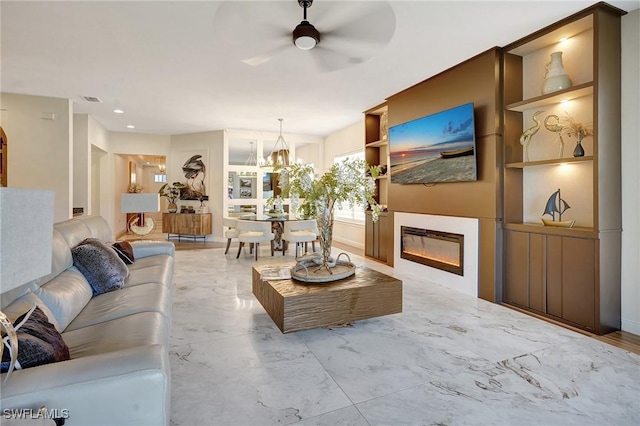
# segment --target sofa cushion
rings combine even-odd
[[[71,267],[35,291],[35,293],[46,305],[50,309],[58,323],[60,330],[64,330],[86,305],[92,297],[92,289],[86,279],[75,267]]]
[[[12,323],[20,316],[31,309],[35,304],[47,317],[49,322],[55,326],[56,330],[61,331],[60,327],[55,316],[49,309],[45,303],[33,292],[30,291],[3,309],[2,311]]]
[[[13,323],[18,339],[17,361],[15,367],[17,369],[23,369],[70,359],[69,350],[62,337],[55,328],[48,320],[47,316],[35,305],[30,310],[22,315]],[[7,345],[7,350],[3,351],[2,362],[0,368],[1,372],[7,372],[11,360],[10,349]]]
[[[104,242],[110,242],[114,240],[112,232],[110,226],[106,220],[101,216],[84,216],[79,216],[72,219],[83,223],[83,224],[87,226],[91,234],[89,237],[96,238]]]
[[[70,219],[54,224],[54,229],[60,233],[66,241],[69,248],[74,247],[81,243],[84,239],[92,237],[92,233],[88,226],[82,222],[76,219]]]
[[[93,289],[93,296],[118,289],[123,287],[126,278],[128,277],[129,271],[126,265],[118,256],[113,249],[98,239],[92,238],[87,238],[77,246],[71,249],[75,267],[83,274]]]
[[[166,325],[167,320],[162,314],[154,312],[144,312],[70,331],[65,331],[62,335],[69,348],[70,354],[72,359],[131,348],[149,345],[167,345],[169,338]]]
[[[65,330],[66,332],[142,312],[159,312],[167,318],[167,331],[169,331],[171,306],[171,290],[159,283],[149,283],[131,287],[125,287],[117,291],[106,293],[92,298],[80,313]]]
[[[131,245],[128,241],[117,241],[112,244],[112,248],[116,251],[117,255],[125,262],[125,264],[129,265],[133,264],[135,260],[133,252],[133,249]]]
[[[173,266],[174,262],[173,258],[167,255],[157,255],[144,258],[137,258],[135,263],[129,266],[129,276],[126,282],[126,286],[133,286],[148,283],[161,283],[167,287],[171,286],[173,275]]]

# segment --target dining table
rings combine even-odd
[[[271,223],[271,228],[274,235],[273,245],[274,251],[286,251],[287,247],[286,241],[283,241],[282,237],[284,230],[284,222],[292,220],[298,220],[295,216],[289,213],[276,214],[272,213],[264,213],[260,214],[252,213],[248,213],[248,214],[237,216],[238,219],[245,220],[267,221]]]

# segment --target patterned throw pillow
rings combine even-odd
[[[129,271],[125,263],[119,257],[113,249],[98,239],[93,238],[89,238],[84,240],[77,246],[71,249],[74,266],[82,273],[92,287],[93,292],[93,296],[95,296],[118,289],[123,287]]]
[[[61,335],[49,321],[46,315],[35,304],[32,309],[19,317],[13,324],[15,330],[18,338],[18,348],[17,359],[15,369],[23,369],[70,359],[69,350]],[[5,339],[5,349],[2,355],[2,361],[0,367],[0,372],[4,373],[8,371],[11,358],[11,349],[8,343],[8,339]]]
[[[121,259],[128,265],[133,264],[135,260],[134,258],[133,249],[131,245],[128,241],[118,241],[114,243],[113,242],[112,247],[116,252]]]

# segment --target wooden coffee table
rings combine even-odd
[[[252,292],[278,327],[284,333],[320,327],[334,326],[348,323],[358,320],[402,312],[402,281],[366,267],[357,268],[355,275],[332,283],[314,284],[304,284],[291,279],[271,280],[261,280],[261,269],[273,266],[265,265],[253,267]]]

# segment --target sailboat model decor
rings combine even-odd
[[[552,220],[542,218],[543,225],[570,228],[574,225],[575,220],[562,221],[562,215],[566,210],[570,208],[569,204],[564,200],[561,197],[560,188],[549,197],[543,215],[551,214]],[[558,219],[556,222],[556,212],[558,215]]]

